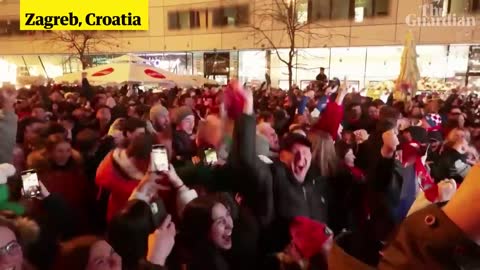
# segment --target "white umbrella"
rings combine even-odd
[[[191,76],[187,76],[191,79],[196,82],[200,85],[202,86],[207,84],[208,85],[218,85],[220,84],[216,81],[211,79],[209,79],[199,75],[193,75]]]
[[[185,76],[180,76],[168,71],[145,64],[130,62],[121,62],[119,63],[115,63],[107,64],[84,70],[87,74],[87,79],[93,84],[100,85],[112,83],[120,84],[127,83],[161,84],[170,83],[182,87],[194,87],[198,84]],[[82,72],[77,72],[55,78],[55,81],[63,83],[74,83],[80,81]]]
[[[128,54],[121,56],[110,60],[110,63],[134,63],[149,64],[149,61],[145,59],[140,57],[133,54]]]
[[[55,77],[54,80],[55,82],[65,84],[80,84],[82,79],[82,72],[73,72],[75,73],[70,73],[62,75],[63,76]]]

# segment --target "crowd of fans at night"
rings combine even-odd
[[[347,90],[346,83],[320,74],[305,90],[294,86],[288,91],[273,88],[266,82],[259,86],[242,85],[234,80],[222,87],[206,86],[200,89],[141,90],[135,85],[116,87],[92,86],[84,75],[80,86],[51,85],[17,89],[11,86],[2,86],[0,94],[0,270],[168,270],[315,269],[480,269],[480,164],[480,100],[474,92],[458,88],[440,92],[420,92],[395,101],[392,93],[387,100],[373,99]],[[38,177],[38,192],[32,196],[26,188],[26,174]],[[166,169],[157,169],[156,148],[165,150]]]

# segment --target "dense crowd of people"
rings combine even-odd
[[[0,91],[0,243],[0,270],[81,270],[110,270],[187,269],[191,270],[262,269],[479,269],[480,205],[476,200],[480,195],[480,156],[480,100],[476,94],[457,89],[442,93],[422,93],[400,101],[391,96],[386,102],[347,92],[345,84],[321,74],[304,90],[294,86],[288,91],[271,88],[266,82],[255,89],[234,81],[225,86],[200,89],[173,89],[161,91],[142,91],[129,85],[120,88],[92,86],[85,77],[80,86],[47,85],[21,89],[5,86]],[[38,176],[39,190],[35,196],[27,196],[23,172],[28,171]],[[166,149],[167,169],[157,170],[154,152],[159,147]]]

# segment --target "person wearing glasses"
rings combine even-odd
[[[3,218],[0,218],[0,270],[25,270],[30,269],[26,264],[26,260],[24,260],[24,254],[21,242],[20,233],[18,229],[13,222]]]

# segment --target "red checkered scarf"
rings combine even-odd
[[[439,114],[429,113],[425,118],[430,127],[428,130],[429,131],[437,131],[441,129],[442,121],[442,119],[440,115]]]
[[[416,177],[418,179],[420,187],[424,193],[426,198],[432,203],[436,201],[439,195],[438,187],[437,185],[430,175],[427,169],[423,163],[420,155],[418,155],[418,151],[420,148],[420,144],[416,142],[411,142],[402,146],[402,162],[404,166],[411,160],[414,159],[414,165]]]

